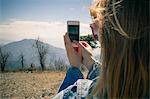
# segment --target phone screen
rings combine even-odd
[[[74,40],[79,41],[79,22],[77,21],[72,21],[70,22],[69,20],[68,25],[68,31],[70,39],[72,42]]]

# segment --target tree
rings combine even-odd
[[[3,52],[1,46],[0,48],[0,63],[1,71],[4,72],[6,65],[8,61],[9,53],[7,53]]]
[[[66,69],[66,63],[65,62],[62,58],[58,57],[60,58],[56,57],[56,54],[55,54],[51,56],[49,66],[50,64],[50,69],[53,70],[61,70],[61,71]]]
[[[19,60],[21,64],[23,70],[24,66],[25,61],[24,56],[22,52],[19,57]]]
[[[64,61],[60,58],[59,59],[55,59],[54,63],[56,70],[62,70],[60,71],[65,70],[65,66],[66,66]]]
[[[48,46],[45,44],[41,42],[39,38],[37,38],[37,41],[36,39],[34,47],[37,48],[38,56],[39,60],[42,70],[46,69],[45,68],[46,55],[48,54]]]

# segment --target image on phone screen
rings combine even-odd
[[[79,41],[79,21],[67,21],[67,26],[68,30],[67,30],[69,34],[70,40],[73,41],[74,40]]]

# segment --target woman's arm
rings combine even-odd
[[[81,54],[83,58],[82,63],[89,71],[87,78],[88,79],[92,80],[99,76],[100,70],[100,66],[99,62],[96,61],[92,53],[92,49],[90,45],[86,42],[84,41],[80,41],[78,44],[78,45],[81,50]]]
[[[97,79],[99,77],[101,70],[101,68],[100,63],[95,61],[92,65],[88,73],[87,78],[88,79],[93,80],[93,81]]]
[[[70,67],[67,71],[67,72],[62,84],[61,84],[59,89],[58,92],[58,93],[63,90],[67,88],[68,86],[72,85],[79,79],[83,79],[83,75],[80,70],[76,67]]]
[[[64,42],[67,54],[67,55],[71,68],[69,68],[69,70],[67,72],[63,82],[60,87],[58,92],[59,92],[71,85],[75,83],[78,79],[83,78],[83,74],[81,72],[78,68],[78,65],[79,67],[82,63],[81,64],[82,58],[81,53],[74,50],[73,45],[77,45],[76,43],[72,42],[71,41],[67,33],[64,35]]]

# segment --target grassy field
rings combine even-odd
[[[33,98],[39,99],[43,98],[45,99],[49,99],[55,95],[60,84],[65,75],[65,72],[51,71],[47,72],[36,72],[30,73],[22,72],[0,73],[0,98],[3,99],[8,99],[6,98],[13,99],[24,99],[22,98],[35,99]]]

